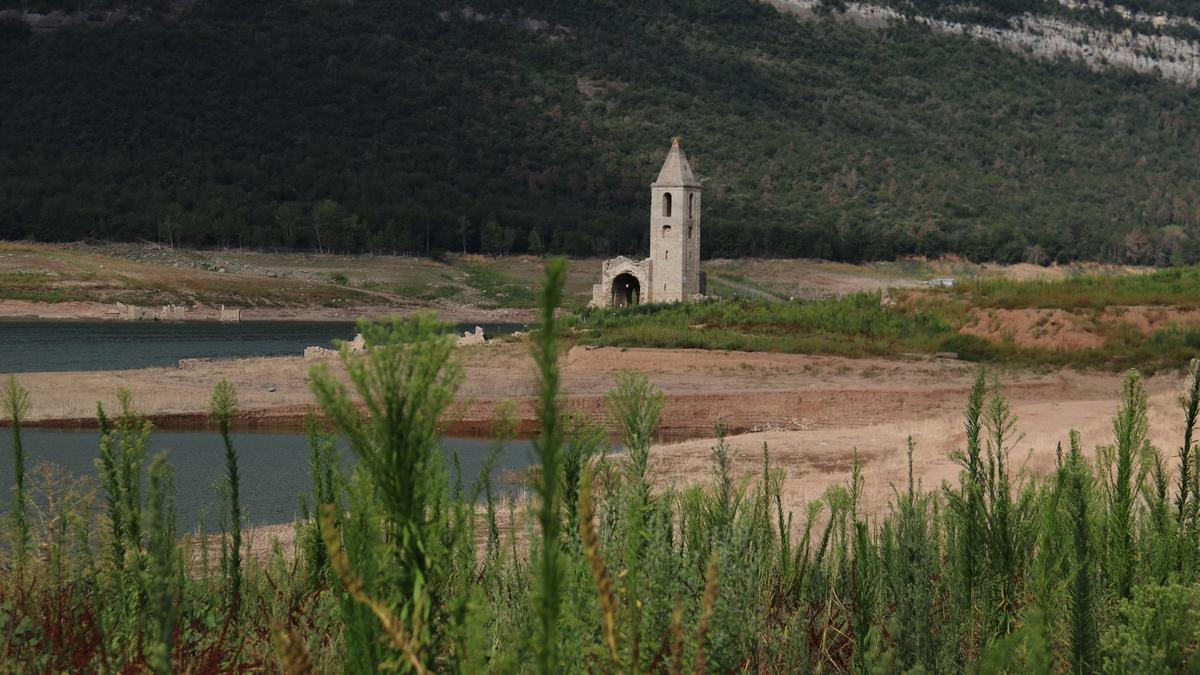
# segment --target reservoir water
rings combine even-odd
[[[334,340],[352,340],[356,331],[353,323],[284,321],[231,323],[205,322],[44,321],[0,320],[0,373],[113,370],[152,367],[173,367],[183,358],[226,358],[301,355],[307,346],[332,347]],[[308,441],[302,433],[235,433],[239,457],[241,502],[251,525],[290,523],[298,513],[298,497],[311,491]],[[179,525],[190,530],[208,510],[208,523],[215,526],[216,484],[225,476],[224,452],[220,437],[211,432],[154,431],[146,457],[146,468],[152,455],[165,450],[174,469]],[[27,470],[32,478],[34,467],[43,461],[61,468],[70,476],[95,478],[99,436],[96,431],[26,429],[23,434]],[[454,477],[449,458],[457,452],[466,489],[477,479],[493,443],[489,439],[447,438],[443,440],[448,476]],[[528,440],[510,442],[497,460],[492,482],[498,491],[514,491],[516,476],[534,463],[533,450]],[[11,430],[0,427],[0,509],[10,504],[13,481]],[[480,324],[488,334],[506,334],[523,328],[518,324]],[[347,469],[354,464],[348,448],[342,448]],[[460,325],[460,331],[474,328]]]
[[[299,495],[311,493],[308,442],[303,434],[257,433],[235,433],[234,443],[239,455],[240,501],[251,526],[292,522],[298,513]],[[207,510],[209,528],[216,527],[216,510],[219,506],[215,487],[225,476],[224,450],[219,436],[211,432],[177,432],[155,431],[146,456],[146,474],[153,454],[165,450],[174,469],[179,527],[192,530]],[[98,455],[99,432],[27,429],[22,435],[26,455],[27,483],[33,481],[34,467],[41,462],[48,462],[63,468],[72,477],[97,477],[94,461]],[[486,439],[446,438],[443,443],[449,480],[453,481],[451,454],[457,452],[462,472],[464,489],[468,491],[480,474],[493,442]],[[498,458],[493,476],[496,493],[518,491],[517,474],[536,463],[530,441],[512,441]],[[6,510],[12,499],[13,473],[11,431],[0,428],[0,503]],[[349,450],[342,449],[346,467],[352,466]],[[103,498],[98,494],[97,505],[103,505]]]
[[[334,339],[351,340],[356,332],[353,322],[248,321],[239,323],[128,321],[46,321],[0,320],[0,341],[5,347],[0,353],[0,373],[94,370],[114,370],[153,367],[174,367],[182,358],[223,358],[301,355],[307,346],[332,347]],[[518,324],[480,324],[486,334],[507,334],[523,328]],[[459,331],[472,330],[475,324],[459,326]]]

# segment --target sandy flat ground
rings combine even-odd
[[[784,471],[786,504],[795,510],[833,483],[847,481],[855,454],[862,464],[867,490],[865,508],[877,512],[885,508],[892,486],[905,480],[905,438],[913,436],[915,475],[929,488],[958,473],[947,455],[963,444],[961,412],[977,367],[957,361],[863,359],[754,353],[575,347],[563,355],[564,390],[569,408],[606,422],[603,397],[620,371],[630,368],[646,372],[667,397],[661,428],[666,437],[694,439],[656,444],[652,454],[654,471],[663,485],[709,480],[713,429],[719,422],[731,430],[739,472],[755,476],[760,469],[762,443],[767,443],[773,464]],[[312,363],[297,357],[211,362],[192,369],[172,368],[86,373],[39,373],[18,375],[33,397],[32,421],[53,426],[77,426],[92,421],[97,400],[114,407],[118,387],[129,389],[139,410],[155,419],[160,426],[203,426],[211,387],[223,377],[237,386],[244,426],[300,425],[312,402],[307,380]],[[998,372],[1024,436],[1013,451],[1013,467],[1040,474],[1052,467],[1055,447],[1073,428],[1081,431],[1086,449],[1112,442],[1111,418],[1116,408],[1120,374],[1058,371],[1005,370]],[[458,350],[466,374],[449,431],[485,434],[497,403],[515,398],[519,415],[530,429],[535,391],[533,364],[524,341],[508,340]],[[1183,435],[1176,398],[1184,383],[1177,372],[1148,378],[1153,441],[1169,456]]]

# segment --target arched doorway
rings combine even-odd
[[[618,307],[633,306],[639,304],[640,300],[640,284],[637,278],[628,272],[619,274],[613,279],[612,292],[612,307]]]

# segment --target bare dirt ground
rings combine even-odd
[[[1108,342],[1108,336],[1127,331],[1148,335],[1163,329],[1193,329],[1200,325],[1200,309],[1175,306],[1109,306],[1100,311],[1089,309],[1074,311],[1040,308],[1006,309],[999,308],[973,309],[966,323],[959,331],[997,342],[1010,342],[1022,347],[1069,351],[1100,348]]]
[[[1018,346],[1056,350],[1072,350],[1093,349],[1103,347],[1106,340],[1100,328],[1093,319],[1059,309],[989,309],[972,311],[969,322],[959,331],[999,342],[1011,341]]]
[[[867,488],[865,506],[874,512],[885,508],[893,484],[899,485],[906,475],[905,438],[914,437],[914,475],[929,488],[957,474],[947,455],[963,443],[961,411],[976,372],[973,365],[955,361],[862,359],[758,353],[574,347],[562,357],[566,405],[597,420],[607,421],[603,398],[622,369],[645,371],[667,397],[660,429],[665,438],[689,437],[696,440],[659,443],[652,452],[653,469],[663,485],[709,481],[713,428],[720,423],[730,429],[739,471],[749,477],[759,472],[762,444],[767,443],[773,465],[785,472],[786,505],[799,513],[802,503],[818,497],[830,484],[847,481],[855,455],[862,465]],[[154,369],[89,373],[32,373],[17,376],[31,392],[33,424],[71,426],[92,424],[96,400],[115,407],[117,387],[129,389],[138,408],[164,427],[204,427],[210,389],[224,377],[238,388],[244,426],[297,426],[313,403],[306,383],[311,363],[297,357],[213,362],[188,369]],[[1055,447],[1072,428],[1081,431],[1086,448],[1111,442],[1110,422],[1117,405],[1120,374],[1016,369],[998,372],[1024,437],[1013,451],[1014,467],[1039,474],[1052,467]],[[517,338],[460,350],[465,378],[448,432],[485,434],[497,404],[513,398],[527,430],[532,429],[535,382],[527,345]],[[1182,425],[1175,401],[1184,384],[1180,373],[1165,373],[1148,379],[1153,440],[1169,456],[1182,436]]]

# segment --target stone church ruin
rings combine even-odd
[[[700,240],[701,188],[676,138],[673,142],[657,178],[651,185],[650,257],[639,261],[622,256],[602,262],[600,283],[594,284],[591,305],[599,307],[621,307],[647,303],[686,302],[704,296],[706,282],[700,268]]]

